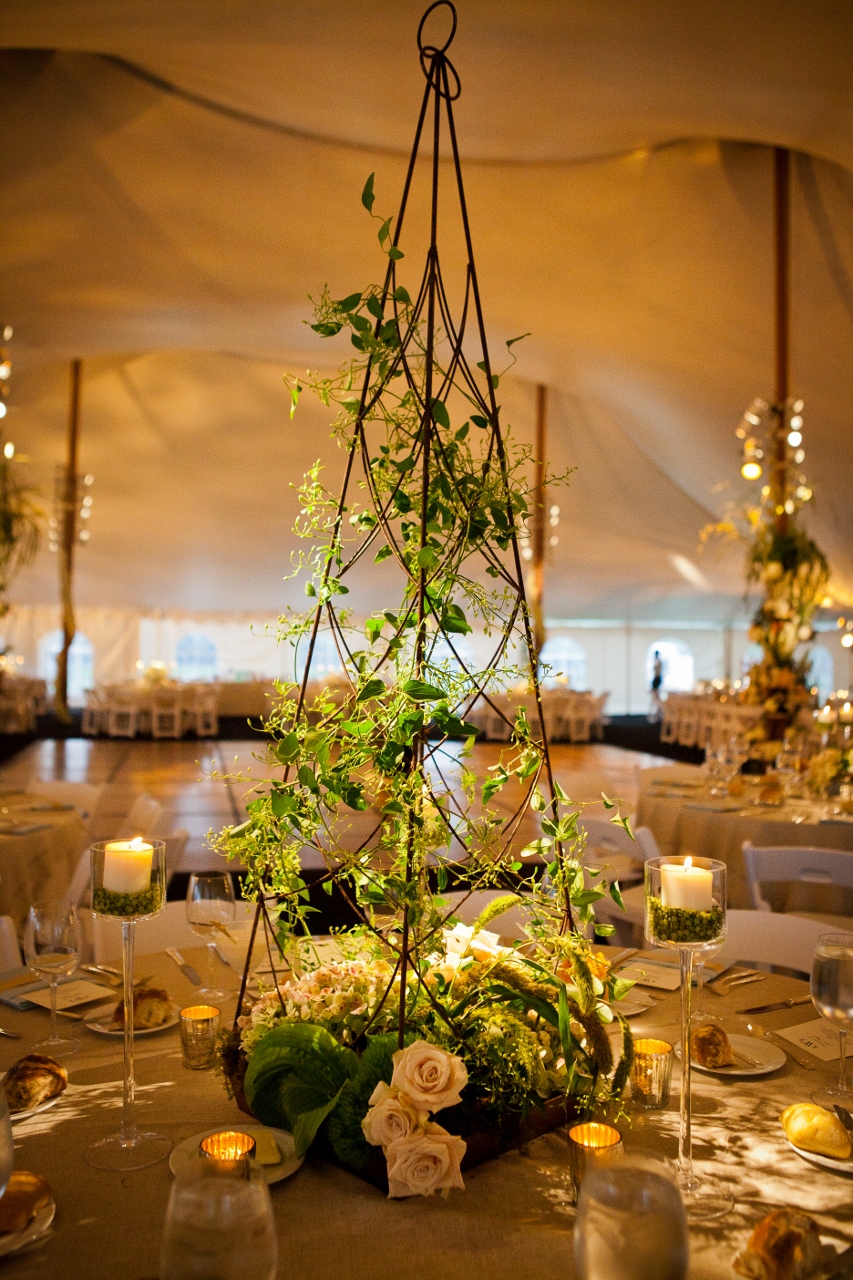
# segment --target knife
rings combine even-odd
[[[202,979],[196,970],[184,960],[180,952],[175,947],[166,947],[166,953],[177,965],[192,984],[200,987]]]
[[[844,1126],[849,1131],[853,1131],[853,1115],[845,1108],[838,1104],[834,1104],[834,1110]]]
[[[761,1006],[752,1007],[737,1011],[738,1014],[758,1014],[790,1008],[811,1002],[811,995],[804,995],[799,997],[795,997]]]

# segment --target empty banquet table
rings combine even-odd
[[[559,1131],[465,1173],[465,1191],[441,1198],[389,1201],[371,1186],[310,1154],[301,1171],[270,1188],[280,1241],[281,1275],[297,1274],[304,1280],[337,1280],[345,1250],[347,1275],[357,1280],[457,1280],[460,1274],[503,1280],[541,1280],[545,1276],[576,1277],[571,1241],[574,1215],[567,1202],[567,1158],[564,1135]],[[16,1280],[55,1275],[67,1280],[147,1280],[157,1275],[160,1238],[172,1178],[166,1161],[125,1176],[89,1169],[83,1157],[89,1143],[114,1127],[121,1096],[121,1042],[84,1032],[84,1050],[68,1060],[69,1088],[54,1108],[15,1125],[16,1167],[43,1174],[51,1184],[57,1207],[52,1233],[35,1250],[3,1259],[4,1275]],[[775,1074],[747,1079],[694,1078],[694,1129],[699,1168],[725,1178],[735,1197],[735,1210],[724,1220],[691,1231],[690,1280],[729,1280],[731,1258],[743,1246],[753,1226],[772,1208],[796,1204],[835,1236],[853,1237],[853,1207],[848,1179],[807,1163],[788,1146],[777,1118],[783,1108],[833,1078],[834,1063],[809,1072],[790,1059]],[[136,1042],[138,1121],[180,1142],[217,1125],[229,1127],[246,1122],[213,1071],[188,1071],[182,1066],[177,1030],[171,1029]],[[620,1121],[627,1151],[674,1159],[678,1133],[678,1092],[676,1086],[667,1111],[632,1114],[630,1124]],[[21,1042],[0,1041],[0,1068],[5,1069],[44,1031],[47,1014],[3,1009],[3,1024],[24,1034]],[[146,956],[146,970],[179,1004],[194,1001],[194,989],[165,955]],[[674,1036],[678,1017],[678,993],[670,993],[633,1024],[639,1034]],[[806,984],[774,975],[761,982],[761,999],[768,1002],[806,991]],[[814,1011],[795,1008],[765,1015],[766,1028],[778,1029],[808,1020]],[[715,1000],[715,1012],[735,1010],[758,1001],[735,993]],[[183,953],[198,968],[203,948]]]
[[[86,825],[80,813],[71,806],[56,806],[34,794],[0,791],[0,914],[11,916],[17,930],[21,932],[31,902],[45,898],[62,898],[69,885],[86,840]]]
[[[839,815],[827,814],[826,802],[792,801],[780,806],[758,803],[762,779],[745,777],[743,794],[731,798],[713,796],[703,787],[698,769],[695,787],[667,782],[642,786],[632,825],[650,827],[663,856],[688,855],[720,859],[728,865],[728,905],[735,908],[751,908],[741,849],[747,839],[759,846],[813,846],[853,851],[853,822]],[[809,911],[853,915],[853,892],[832,886],[800,884],[786,891],[779,886],[769,886],[766,895],[774,909]]]

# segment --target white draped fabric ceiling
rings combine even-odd
[[[91,542],[79,557],[79,602],[87,607],[272,613],[305,597],[284,579],[293,549],[294,481],[319,456],[331,488],[341,467],[322,406],[304,400],[293,423],[281,374],[347,357],[347,347],[322,342],[302,323],[325,281],[337,297],[378,279],[384,262],[359,196],[366,176],[376,170],[377,210],[394,212],[423,83],[413,42],[422,0],[249,0],[6,0],[0,36],[1,321],[15,325],[13,388],[6,428],[46,492],[63,451],[69,358],[85,358],[81,466],[95,475]],[[722,624],[743,615],[741,554],[697,558],[697,531],[740,490],[735,426],[753,395],[772,393],[771,145],[793,147],[793,386],[805,400],[806,471],[817,492],[810,528],[832,560],[836,600],[853,600],[853,451],[849,448],[853,273],[853,7],[826,0],[784,5],[775,0],[462,0],[453,55],[464,85],[456,111],[490,342],[532,331],[501,391],[504,418],[523,440],[532,437],[535,382],[551,387],[549,435],[552,465],[577,468],[560,503],[559,544],[549,553],[546,612],[553,618],[702,619]],[[45,550],[14,588],[16,600],[36,606],[56,599],[56,560]],[[385,602],[378,568],[351,600],[358,613]]]

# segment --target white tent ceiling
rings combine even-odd
[[[423,84],[413,40],[422,5],[405,0],[296,0],[235,5],[226,0],[6,0],[0,59],[2,320],[15,325],[15,371],[8,430],[46,490],[63,448],[68,358],[86,358],[82,466],[96,475],[92,542],[80,558],[80,602],[151,609],[276,610],[301,595],[287,585],[294,499],[288,484],[319,455],[332,485],[339,465],[321,406],[306,403],[291,424],[281,373],[330,360],[329,350],[302,323],[324,282],[338,297],[377,278],[383,265],[359,197],[367,173],[376,170],[377,208],[393,212]],[[806,401],[806,468],[818,494],[810,526],[832,560],[838,599],[853,599],[853,459],[847,426],[853,315],[853,8],[837,3],[720,2],[462,0],[453,57],[464,86],[456,111],[490,341],[532,331],[502,392],[504,415],[523,438],[532,431],[534,382],[551,386],[550,450],[555,467],[575,466],[549,571],[547,611],[552,617],[731,618],[740,605],[739,556],[696,562],[697,531],[738,489],[734,427],[751,396],[772,391],[771,143],[794,147],[793,381]],[[46,551],[15,587],[16,599],[34,604],[55,598],[55,565]],[[374,607],[379,574],[354,602],[358,610]]]

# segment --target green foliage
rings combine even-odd
[[[344,1166],[356,1171],[363,1167],[372,1149],[364,1137],[361,1123],[367,1112],[370,1097],[380,1080],[390,1084],[393,1072],[393,1056],[398,1048],[397,1034],[393,1033],[370,1037],[360,1059],[358,1071],[351,1079],[327,1125],[327,1134],[336,1155]],[[404,1038],[407,1045],[418,1037],[412,1031]]]

